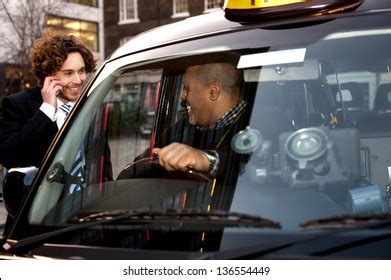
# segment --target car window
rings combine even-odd
[[[382,212],[387,209],[384,203],[385,187],[389,182],[388,166],[391,99],[391,60],[389,48],[391,38],[388,29],[380,27],[361,27],[356,30],[334,31],[320,39],[293,43],[289,42],[269,45],[265,41],[250,49],[244,46],[233,51],[188,54],[145,61],[136,65],[121,61],[118,67],[111,61],[112,73],[95,84],[84,105],[77,114],[35,196],[29,216],[29,223],[45,225],[65,225],[74,219],[90,213],[102,211],[146,208],[222,210],[253,214],[280,221],[284,230],[298,230],[301,223],[313,219],[351,213]],[[152,149],[173,142],[182,142],[206,151],[222,148],[212,140],[216,137],[214,130],[202,130],[188,124],[186,108],[181,102],[184,86],[184,75],[186,67],[206,63],[225,63],[230,62],[242,73],[243,81],[240,90],[245,109],[229,131],[220,136],[225,144],[220,155],[225,172],[213,176],[191,172],[171,172],[162,170],[153,155]],[[74,174],[76,163],[81,163],[83,168]],[[362,197],[367,198],[372,202],[362,204]]]

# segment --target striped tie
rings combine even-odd
[[[73,176],[79,177],[83,182],[84,172],[84,163],[85,165],[84,158],[84,154],[83,149],[80,149],[77,154],[74,162],[72,165],[71,172],[69,173]],[[71,194],[76,191],[80,191],[81,187],[81,185],[79,184],[71,184],[69,187],[69,193]]]
[[[84,153],[80,148],[76,156],[75,161],[72,165],[72,167],[70,173],[73,176],[83,179],[84,168],[83,167],[85,163],[84,162]],[[66,118],[70,112],[71,108],[71,105],[67,104],[63,104],[58,107],[64,112]],[[73,183],[69,187],[69,193],[72,193],[76,191],[80,191],[82,185]]]
[[[71,109],[71,105],[65,104],[63,104],[59,106],[59,110],[60,108],[65,114],[65,116],[69,116],[68,115]]]

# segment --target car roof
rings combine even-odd
[[[142,33],[134,37],[125,44],[117,49],[110,57],[110,60],[129,54],[172,43],[189,39],[200,36],[204,36],[208,34],[219,33],[225,30],[231,30],[243,26],[237,22],[233,22],[226,19],[222,10],[217,11],[214,11],[198,16],[191,17],[175,23],[164,25]]]
[[[191,17],[181,21],[161,26],[141,33],[134,37],[110,55],[108,61],[116,59],[123,56],[170,44],[177,42],[189,40],[199,37],[204,37],[220,33],[232,31],[236,29],[250,28],[259,25],[258,23],[248,24],[247,23],[245,28],[241,23],[230,21],[225,18],[223,10],[217,10],[202,15]],[[391,9],[391,0],[364,0],[363,3],[353,12],[360,12],[387,9]],[[278,23],[289,23],[292,19],[286,19],[282,18],[268,24]],[[313,16],[305,18],[297,18],[296,21],[314,20]]]

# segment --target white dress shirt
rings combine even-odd
[[[58,130],[59,130],[64,123],[66,118],[66,116],[65,112],[58,108],[63,104],[65,103],[58,99],[57,100],[57,108],[56,108],[50,104],[43,102],[39,109],[49,117],[52,121],[57,123]],[[67,104],[71,106],[71,110],[76,102],[68,102]]]

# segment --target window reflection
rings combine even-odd
[[[113,172],[115,178],[122,168],[127,164],[131,162],[149,146],[152,131],[152,127],[156,109],[156,104],[159,90],[161,73],[159,69],[149,71],[137,71],[123,74],[118,79],[105,99],[103,107],[107,109],[107,122],[109,142],[111,153],[111,160],[113,163]]]

